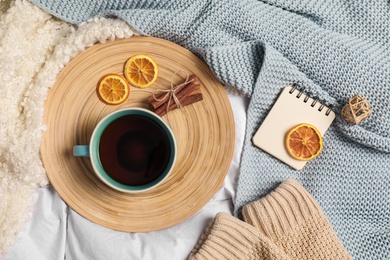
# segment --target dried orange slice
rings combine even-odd
[[[286,137],[286,146],[287,150],[292,157],[298,160],[303,160],[305,161],[313,159],[319,155],[322,150],[322,138],[321,134],[317,128],[310,124],[303,123],[305,124],[300,124],[292,128],[288,133]]]
[[[130,93],[130,88],[126,79],[122,76],[118,74],[107,74],[100,79],[97,88],[97,93],[100,99],[107,104],[112,105],[117,105],[123,103],[128,97]]]
[[[140,88],[146,88],[150,86],[157,80],[158,74],[158,67],[156,63],[150,56],[144,54],[140,54],[132,57],[127,60],[124,67],[124,75],[131,85]]]

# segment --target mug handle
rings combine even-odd
[[[73,154],[74,156],[83,157],[90,157],[89,146],[87,145],[77,145],[73,147]]]

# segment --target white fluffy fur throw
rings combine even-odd
[[[46,130],[42,122],[44,111],[44,101],[59,72],[73,57],[93,44],[121,38],[128,38],[134,34],[132,29],[124,21],[99,18],[91,20],[77,27],[56,19],[29,2],[24,0],[8,1],[0,1],[0,199],[0,258],[13,243],[18,232],[22,230],[32,208],[33,193],[39,188],[48,184],[48,180],[40,158],[39,151],[42,131]]]

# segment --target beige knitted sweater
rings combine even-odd
[[[225,213],[219,213],[211,223],[199,240],[197,245],[192,252],[189,258],[194,259],[293,259],[352,259],[341,243],[326,217],[316,202],[302,186],[294,180],[288,179],[264,198],[245,206],[243,210],[244,222]]]

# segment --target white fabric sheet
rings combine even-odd
[[[82,217],[66,205],[51,186],[39,189],[34,196],[35,209],[24,229],[17,237],[15,243],[5,255],[5,260],[20,260],[24,259],[35,260],[78,259],[76,260],[89,259],[105,260],[112,259],[118,260],[125,259],[186,259],[197,242],[200,236],[210,222],[218,212],[226,212],[232,214],[235,191],[237,181],[246,123],[246,109],[248,100],[244,97],[228,94],[233,109],[236,128],[236,142],[234,155],[226,178],[223,185],[211,200],[196,214],[180,224],[163,230],[145,233],[127,233],[112,230],[96,224]]]

